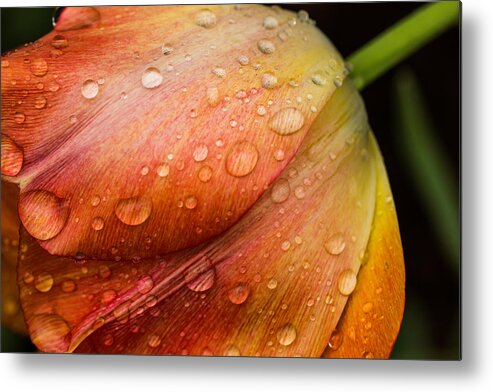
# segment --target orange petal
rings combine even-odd
[[[224,6],[198,6],[69,8],[63,12],[54,31],[34,43],[2,57],[2,116],[3,142],[11,145],[7,155],[4,175],[21,185],[20,217],[26,229],[50,254],[103,259],[126,259],[150,257],[200,244],[231,227],[258,199],[292,159],[317,115],[346,74],[342,59],[328,40],[309,22],[281,9],[252,5],[239,8]],[[267,16],[276,18],[278,27],[269,22],[264,21]]]
[[[368,134],[363,104],[352,87],[346,84],[335,94],[314,125],[295,160],[243,218],[222,236],[200,247],[176,253],[159,260],[143,260],[138,263],[88,261],[81,266],[68,260],[51,256],[24,232],[20,237],[29,251],[20,266],[21,276],[27,272],[35,277],[34,282],[19,281],[22,302],[30,332],[35,335],[38,348],[45,351],[64,351],[153,354],[194,354],[286,356],[321,356],[349,297],[357,284],[360,256],[366,248],[374,211],[376,190],[375,151],[367,148]],[[62,285],[67,280],[74,281],[71,292],[64,292]],[[112,271],[104,277],[98,272],[102,265]]]
[[[377,194],[373,227],[368,245],[364,262],[358,277],[361,283],[351,297],[325,352],[323,356],[335,358],[388,358],[390,354],[398,334],[403,316],[405,297],[405,274],[403,254],[396,213],[391,191],[384,164],[374,138],[372,138],[372,145],[375,155],[379,157],[377,161]]]
[[[19,246],[19,232],[20,222],[17,213],[17,202],[19,194],[19,188],[15,185],[2,181],[2,245],[1,249],[2,294],[2,325],[10,329],[19,333],[26,333],[26,329],[19,301],[17,282],[16,275],[18,250]]]

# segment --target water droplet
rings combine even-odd
[[[101,296],[101,303],[104,305],[111,303],[117,296],[117,294],[115,290],[110,289],[104,291]]]
[[[286,323],[277,333],[277,339],[280,344],[284,346],[288,346],[290,345],[296,340],[297,334],[296,328],[290,323]]]
[[[198,203],[198,201],[196,197],[192,195],[193,196],[189,196],[185,199],[185,203],[184,204],[187,209],[195,209]]]
[[[207,90],[207,100],[210,105],[213,106],[217,105],[219,102],[219,95],[218,88],[214,86],[213,87],[209,87]]]
[[[264,28],[269,30],[274,29],[278,27],[278,22],[276,18],[272,16],[268,16],[264,18],[263,24]]]
[[[261,116],[264,116],[267,112],[266,108],[262,105],[261,105],[259,106],[258,106],[257,110],[257,114]]]
[[[149,174],[150,170],[151,169],[147,166],[143,166],[140,172],[142,176],[147,176],[145,175]]]
[[[373,308],[373,304],[372,302],[368,302],[363,305],[362,309],[364,313],[369,313]]]
[[[240,352],[239,348],[234,345],[231,344],[226,346],[224,352],[224,356],[241,356],[241,352]]]
[[[174,49],[168,44],[163,44],[162,47],[162,51],[163,55],[170,55],[173,51]]]
[[[203,27],[207,29],[211,28],[215,26],[217,22],[217,18],[215,14],[212,11],[208,10],[203,10],[198,13],[197,13],[195,18],[195,22],[198,26]]]
[[[320,74],[316,73],[318,74],[314,74],[311,79],[314,84],[320,86],[321,86],[325,85],[327,81],[325,77]]]
[[[43,59],[41,58],[37,58],[32,61],[30,66],[32,74],[36,76],[41,77],[47,74],[48,70],[48,66],[47,62]]]
[[[366,359],[373,359],[374,357],[373,353],[371,352],[366,351],[363,353],[363,357]]]
[[[294,190],[294,194],[296,198],[300,200],[305,198],[306,194],[305,189],[304,190],[303,186],[297,186]]]
[[[16,112],[14,115],[14,121],[18,124],[22,124],[25,120],[26,116],[21,112]]]
[[[246,283],[240,283],[236,285],[236,286],[229,290],[228,295],[229,299],[233,304],[237,304],[238,305],[244,303],[247,299],[250,293],[250,289]]]
[[[240,141],[233,146],[228,155],[226,161],[226,169],[231,176],[241,177],[245,176],[249,174],[253,171],[256,166],[258,159],[258,152],[256,147],[251,143],[247,141]]]
[[[34,104],[35,108],[40,109],[44,108],[46,105],[47,101],[45,97],[41,96],[37,96],[34,101]]]
[[[249,60],[248,56],[244,55],[240,55],[237,60],[239,63],[239,64],[244,66],[249,64]]]
[[[146,294],[151,291],[154,286],[154,282],[150,275],[143,275],[137,282],[136,287],[140,294]]]
[[[99,86],[94,80],[90,79],[87,79],[83,84],[81,90],[83,97],[87,99],[94,99],[98,94],[99,90]]]
[[[357,277],[355,273],[350,269],[347,269],[340,274],[338,282],[338,288],[339,292],[343,295],[348,296],[353,292],[356,286],[357,281]]]
[[[217,67],[212,70],[212,72],[213,74],[218,77],[223,78],[226,76],[226,71],[225,69],[220,67]]]
[[[288,240],[286,240],[282,242],[280,248],[281,246],[281,250],[286,251],[290,249],[291,245],[290,241]]]
[[[71,115],[70,117],[69,115],[69,123],[71,124],[75,124],[77,121],[77,117],[75,115]]]
[[[62,283],[61,288],[63,292],[68,293],[74,292],[76,289],[76,283],[72,280],[67,280],[63,282]]]
[[[34,281],[34,277],[32,273],[28,272],[25,272],[23,276],[23,279],[26,284],[29,284],[33,282]]]
[[[277,79],[274,75],[267,73],[265,73],[262,77],[261,81],[262,87],[267,88],[265,89],[270,89],[274,88],[277,84],[278,80]]]
[[[98,195],[93,195],[90,200],[91,205],[94,207],[98,206],[100,204],[101,200],[100,196]]]
[[[53,285],[54,281],[52,275],[48,273],[41,273],[36,277],[35,282],[34,284],[36,289],[40,292],[46,293],[46,292],[50,291]]]
[[[295,108],[290,107],[288,108],[282,109],[275,114],[273,116],[269,121],[269,125],[272,130],[281,135],[290,135],[298,131],[303,127],[305,119],[303,114],[299,110]]]
[[[206,260],[206,262],[199,264],[188,269],[184,274],[184,279],[187,286],[190,290],[197,292],[203,292],[208,290],[214,285],[215,279],[215,270],[210,261]]]
[[[207,182],[210,181],[211,178],[213,173],[212,168],[208,166],[204,166],[199,170],[198,175],[199,180],[203,182]]]
[[[285,158],[285,154],[284,150],[280,149],[279,149],[274,152],[274,159],[278,161],[283,161]]]
[[[66,352],[69,347],[71,336],[70,328],[67,322],[61,317],[55,314],[41,313],[43,314],[37,314],[29,318],[28,322],[30,335],[32,341],[41,351],[48,352]]]
[[[203,144],[199,144],[195,149],[193,153],[193,159],[197,162],[201,162],[205,160],[207,158],[208,154],[208,149],[207,145]]]
[[[148,346],[152,348],[154,348],[158,347],[161,343],[161,338],[157,335],[151,335],[149,338],[148,342]]]
[[[288,180],[282,178],[277,181],[276,181],[272,187],[271,192],[271,200],[276,203],[281,203],[287,200],[290,194],[290,186]]]
[[[344,250],[346,245],[343,234],[337,233],[336,233],[329,238],[324,245],[325,248],[327,252],[333,255],[337,255],[341,254]]]
[[[55,35],[51,42],[51,45],[55,48],[60,49],[64,48],[68,46],[68,40],[62,35]]]
[[[268,40],[259,40],[257,44],[258,49],[264,54],[270,54],[274,53],[276,49],[275,44]]]
[[[152,209],[152,204],[151,200],[146,198],[140,197],[132,197],[127,199],[121,199],[117,204],[115,208],[115,213],[119,220],[123,222],[124,224],[132,226],[140,225],[148,219],[151,213]]]
[[[170,171],[170,167],[169,164],[165,163],[162,165],[161,165],[157,168],[157,172],[158,176],[163,177],[163,178],[168,176]]]
[[[19,173],[22,168],[23,164],[23,152],[21,148],[9,137],[2,134],[1,143],[1,169],[2,175],[15,176]]]
[[[309,22],[309,16],[308,12],[304,10],[300,10],[297,15],[298,16],[298,20],[302,23],[306,23]]]
[[[277,280],[275,278],[271,278],[268,282],[267,287],[272,290],[276,288],[278,284]]]
[[[333,82],[335,86],[336,87],[338,88],[342,86],[343,82],[342,78],[340,76],[336,76]]]
[[[95,217],[92,221],[91,225],[92,227],[95,231],[99,231],[103,229],[104,225],[104,221],[102,217]]]
[[[19,207],[19,213],[21,221],[28,232],[37,239],[42,240],[48,240],[58,235],[65,225],[68,218],[69,212],[68,201],[64,199],[59,198],[50,192],[42,190],[35,190],[24,193],[20,196]]]
[[[9,67],[10,64],[8,60],[4,59],[2,59],[1,62],[1,66],[2,68],[6,68]]]
[[[336,350],[341,346],[343,339],[343,334],[340,332],[336,330],[334,330],[330,336],[328,344],[331,349],[335,351]]]
[[[157,87],[160,86],[163,80],[163,77],[160,72],[156,67],[149,67],[143,72],[141,80],[143,86],[148,89],[152,89]]]
[[[109,277],[111,274],[111,269],[106,265],[102,265],[100,266],[99,267],[99,273],[100,277],[105,279]]]

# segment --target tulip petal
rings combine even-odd
[[[324,357],[339,358],[388,358],[396,340],[401,324],[404,309],[405,295],[405,274],[403,254],[396,213],[388,178],[376,141],[372,138],[372,147],[378,157],[377,164],[377,195],[372,233],[368,245],[364,262],[358,277],[364,284],[358,286],[349,301],[329,344],[328,348],[324,353]]]
[[[198,245],[227,230],[253,205],[292,159],[317,115],[347,74],[343,61],[331,43],[307,20],[281,9],[252,5],[236,10],[234,6],[109,7],[68,9],[63,12],[54,31],[32,44],[2,57],[2,141],[8,144],[4,177],[21,185],[19,213],[26,230],[51,254],[100,260],[146,258]]]
[[[26,334],[26,329],[24,319],[20,306],[16,276],[17,262],[19,243],[19,232],[20,222],[17,213],[17,202],[19,194],[19,190],[16,185],[2,181],[2,239],[1,256],[2,264],[2,325],[16,332]]]
[[[27,256],[20,264],[20,277],[27,272],[36,277],[34,287],[19,280],[21,299],[31,335],[36,337],[35,343],[42,351],[64,351],[149,354],[303,356],[320,357],[355,286],[366,284],[358,276],[360,257],[366,248],[374,212],[376,189],[375,151],[368,148],[368,127],[363,105],[353,87],[347,83],[339,89],[316,121],[296,158],[254,206],[225,234],[201,246],[169,255],[164,258],[142,260],[138,263],[89,261],[80,266],[69,260],[49,255],[24,231],[20,237],[28,249]],[[78,288],[63,294],[62,284],[67,279],[74,281]],[[112,272],[104,278],[97,272],[103,264]],[[108,289],[115,293],[105,300]]]

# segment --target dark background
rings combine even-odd
[[[439,239],[404,159],[399,136],[396,131],[393,99],[395,72],[401,67],[406,67],[414,71],[424,96],[424,102],[430,114],[437,140],[447,159],[455,181],[456,197],[459,201],[460,151],[460,33],[457,27],[443,34],[367,87],[362,92],[370,120],[384,157],[397,208],[406,264],[406,307],[401,331],[392,354],[392,358],[415,359],[458,359],[460,355],[460,279],[453,261],[443,252],[439,244]],[[345,58],[384,30],[410,13],[424,3],[389,3],[343,3],[287,5],[282,7],[297,11],[304,8],[316,22],[318,27],[328,36]],[[51,18],[55,8],[3,8],[1,14],[2,52],[37,39],[52,29]],[[2,328],[2,351],[30,351],[34,348],[28,340]]]

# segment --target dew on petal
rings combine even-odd
[[[270,128],[275,132],[281,135],[290,135],[298,131],[303,127],[305,119],[303,114],[299,110],[295,108],[290,107],[288,108],[282,109],[275,114],[273,116],[270,120],[269,123]]]
[[[58,34],[54,36],[51,42],[51,44],[54,48],[59,49],[60,49],[64,48],[68,46],[68,40],[62,35]]]
[[[357,277],[355,273],[350,269],[347,269],[340,274],[338,281],[338,289],[341,294],[345,296],[347,296],[351,294],[354,290],[356,286],[357,281]]]
[[[154,348],[158,347],[161,343],[161,338],[157,335],[151,335],[149,338],[148,342],[148,346],[152,348]]]
[[[157,172],[158,176],[163,178],[168,176],[170,171],[170,168],[169,164],[165,163],[164,163],[157,168]]]
[[[40,273],[35,279],[34,284],[36,289],[40,292],[46,293],[46,292],[50,291],[53,285],[54,281],[52,275],[48,273]]]
[[[41,313],[33,316],[28,320],[27,325],[28,325],[31,339],[36,346],[41,350],[47,352],[66,352],[70,343],[71,333],[69,325],[63,318],[58,315],[54,314]]]
[[[202,143],[202,144],[197,145],[193,153],[193,159],[197,162],[201,162],[205,160],[207,158],[208,154],[208,149],[207,145],[206,145]]]
[[[196,208],[198,201],[197,197],[193,196],[188,196],[185,200],[184,204],[186,208],[191,210]]]
[[[227,157],[226,162],[226,171],[233,176],[237,177],[241,177],[245,176],[249,174],[253,171],[256,166],[258,159],[258,150],[253,144],[248,141],[242,141],[235,144],[230,151]]]
[[[325,248],[328,253],[333,255],[337,255],[341,254],[344,250],[346,246],[345,239],[344,241],[344,236],[340,233],[336,233],[329,238],[324,245]]]
[[[277,77],[271,74],[267,73],[265,73],[262,77],[261,81],[262,87],[267,88],[265,89],[270,89],[274,88],[277,84],[278,82]]]
[[[115,208],[115,213],[118,219],[126,225],[135,226],[139,225],[145,222],[149,217],[151,213],[152,209],[152,203],[149,199],[141,197],[133,197],[126,199],[121,199],[117,204]]]
[[[94,80],[90,79],[87,79],[83,84],[81,90],[83,97],[87,99],[94,99],[98,94],[99,90],[99,86]]]
[[[5,135],[2,135],[1,142],[1,169],[2,175],[11,176],[15,176],[19,173],[22,168],[23,164],[24,156],[22,149],[9,137]]]
[[[140,294],[146,294],[151,291],[154,286],[154,282],[150,275],[143,275],[139,280],[136,285],[138,290]]]
[[[296,328],[290,323],[286,323],[277,333],[277,339],[280,344],[284,346],[288,346],[290,345],[296,340],[297,334]]]
[[[35,190],[21,194],[19,205],[19,215],[22,222],[27,231],[34,237],[39,240],[48,240],[59,234],[64,227],[68,218],[69,212],[68,201],[57,196],[50,192],[42,190]]]
[[[277,19],[275,17],[271,16],[268,16],[264,18],[263,24],[264,28],[269,30],[277,28],[279,24]]]
[[[207,29],[209,29],[215,26],[217,22],[217,18],[215,14],[212,11],[208,10],[203,10],[198,13],[197,13],[195,18],[195,22],[198,26],[203,27]]]
[[[152,89],[157,87],[160,86],[163,80],[163,77],[160,72],[158,68],[154,67],[149,67],[143,72],[141,80],[143,86],[148,89]]]
[[[272,42],[268,40],[259,40],[257,44],[258,49],[264,54],[271,54],[275,52],[276,48],[273,42]]]
[[[208,166],[202,166],[198,173],[198,177],[200,181],[205,183],[206,182],[210,181],[211,178],[213,173],[212,168]]]
[[[32,74],[38,77],[41,77],[47,74],[48,70],[48,65],[46,61],[45,60],[41,58],[37,58],[32,61],[30,66]]]
[[[99,231],[103,229],[104,225],[104,221],[103,218],[99,217],[95,217],[92,221],[91,225],[92,227],[95,231]]]
[[[239,305],[245,302],[250,294],[250,290],[247,284],[245,283],[240,283],[236,285],[236,286],[229,290],[228,295],[230,301],[234,304]]]

